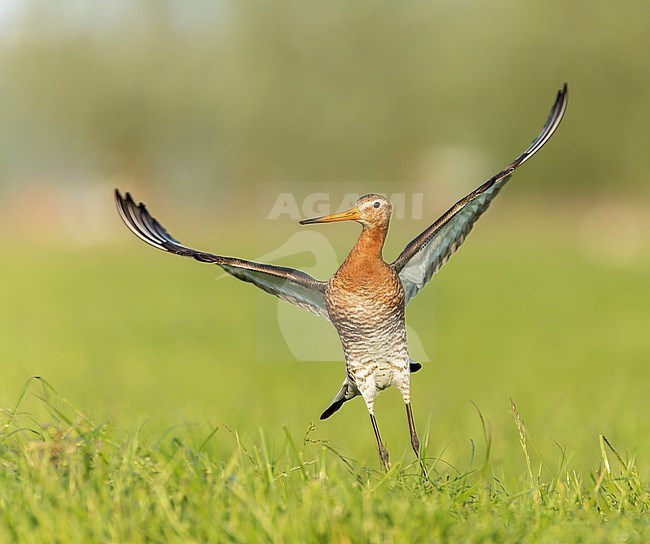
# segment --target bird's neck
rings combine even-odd
[[[383,282],[382,274],[387,267],[382,257],[382,249],[387,231],[387,227],[364,227],[356,243],[339,269],[330,281],[334,281],[338,286],[350,291],[366,288],[371,290]]]
[[[371,227],[364,227],[355,245],[350,254],[364,259],[377,259],[382,260],[382,250],[387,232],[387,226],[376,226]]]

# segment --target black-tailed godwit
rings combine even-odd
[[[345,212],[304,220],[300,224],[326,223],[350,220],[362,224],[361,234],[346,259],[329,281],[319,281],[295,269],[269,265],[198,251],[185,246],[172,237],[148,212],[142,203],[136,204],[129,193],[123,196],[116,190],[116,202],[121,217],[133,233],[148,244],[171,253],[218,265],[230,274],[244,281],[252,283],[267,292],[330,320],[337,330],[343,347],[346,364],[346,376],[342,386],[320,419],[329,418],[345,402],[359,395],[363,397],[369,412],[381,460],[385,468],[389,469],[389,456],[380,436],[374,413],[374,402],[378,392],[392,385],[398,388],[405,403],[412,448],[420,459],[419,442],[411,409],[410,392],[410,373],[419,370],[420,365],[410,359],[407,346],[404,315],[405,307],[459,247],[475,223],[517,168],[542,148],[559,126],[567,106],[567,85],[558,94],[550,114],[541,132],[527,149],[505,168],[455,204],[437,220],[409,243],[395,261],[388,263],[383,260],[382,250],[392,213],[391,203],[383,196],[372,194],[359,198],[353,208]]]

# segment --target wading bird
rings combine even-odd
[[[381,256],[392,212],[391,203],[383,196],[371,194],[359,198],[353,208],[347,211],[300,221],[302,225],[352,220],[361,224],[362,230],[358,240],[341,266],[328,281],[319,281],[301,271],[198,251],[185,246],[172,237],[148,212],[142,203],[136,204],[128,192],[123,197],[117,189],[115,194],[118,211],[126,224],[133,233],[148,244],[171,253],[218,265],[228,273],[244,281],[252,283],[267,292],[330,320],[337,330],[343,347],[346,365],[346,376],[342,386],[320,419],[326,419],[338,410],[343,403],[359,395],[363,397],[370,415],[381,461],[386,469],[390,467],[388,453],[382,441],[374,414],[374,404],[377,393],[392,385],[397,387],[405,403],[412,447],[426,473],[420,454],[410,399],[410,373],[419,370],[420,365],[410,359],[407,346],[404,315],[405,307],[460,246],[475,223],[517,168],[542,148],[559,126],[567,106],[567,84],[558,93],[549,116],[541,132],[527,149],[505,168],[455,204],[437,220],[408,244],[394,262],[386,263]]]

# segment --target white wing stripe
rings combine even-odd
[[[155,218],[150,215],[143,204],[136,205],[128,192],[124,197],[116,190],[115,195],[118,211],[125,224],[137,237],[156,248],[183,256],[191,257],[201,262],[217,264],[234,277],[253,284],[267,292],[329,320],[325,299],[325,283],[316,280],[304,273],[294,269],[261,264],[243,260],[197,251],[183,245],[170,235]]]

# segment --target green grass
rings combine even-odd
[[[345,457],[309,432],[298,438],[284,428],[285,438],[273,445],[263,431],[245,441],[229,427],[178,426],[154,437],[143,428],[126,432],[107,424],[96,424],[64,403],[45,382],[32,385],[50,415],[46,422],[35,421],[17,408],[6,415],[0,441],[3,464],[0,476],[1,540],[39,542],[418,542],[423,541],[528,542],[641,542],[646,534],[650,496],[642,485],[633,460],[624,458],[601,436],[602,466],[589,474],[567,471],[562,459],[553,477],[547,479],[531,471],[510,487],[496,476],[487,433],[483,456],[466,466],[454,468],[437,457],[429,457],[430,481],[423,481],[415,464],[396,463],[387,475]],[[528,459],[524,426],[514,409],[524,455]]]
[[[423,482],[410,447],[403,406],[395,390],[380,395],[376,414],[394,465],[389,475],[381,471],[364,403],[355,400],[326,422],[317,419],[342,380],[342,364],[292,361],[278,331],[255,317],[275,301],[236,280],[212,281],[218,274],[213,268],[171,257],[137,245],[69,250],[6,244],[0,280],[0,359],[3,373],[0,390],[0,542],[272,542],[648,542],[650,420],[647,416],[650,344],[646,332],[650,265],[647,252],[626,266],[588,260],[563,229],[537,228],[533,219],[527,232],[511,229],[509,223],[484,225],[409,309],[408,316],[433,358],[413,380],[414,413],[426,450],[431,482]],[[259,342],[272,342],[287,359],[272,363],[258,358]],[[256,254],[250,247],[240,250],[242,256]]]

